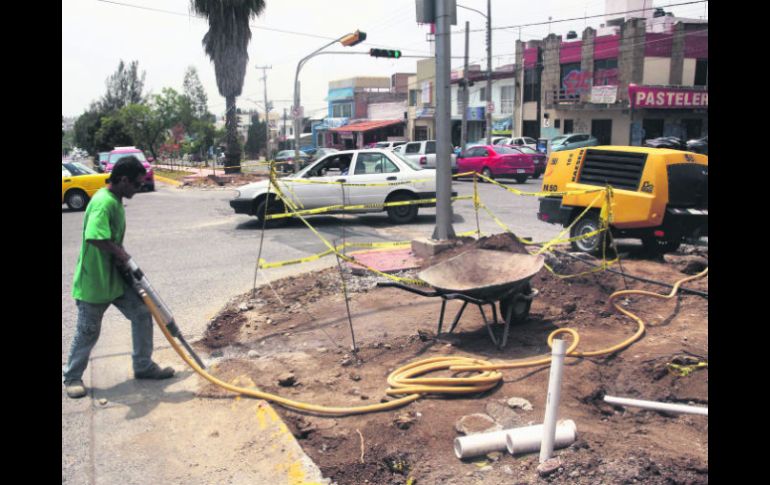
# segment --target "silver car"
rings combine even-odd
[[[314,209],[337,205],[368,205],[354,211],[361,213],[386,211],[389,219],[395,223],[409,223],[417,217],[419,207],[435,206],[435,202],[384,208],[375,206],[382,203],[436,198],[435,170],[423,168],[401,155],[388,150],[376,149],[342,151],[330,154],[315,162],[297,173],[278,179],[278,185],[282,193],[301,209]],[[276,188],[272,186],[268,194],[268,181],[264,180],[240,187],[236,197],[229,202],[236,214],[255,215],[262,223],[265,214],[284,213],[284,202],[275,197]],[[272,226],[279,226],[287,218],[266,221]],[[339,181],[357,185],[346,185],[342,191]],[[327,184],[302,182],[332,182]]]

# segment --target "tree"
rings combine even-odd
[[[97,152],[113,150],[117,146],[134,146],[134,140],[120,116],[117,112],[115,115],[102,117],[101,121],[101,125],[97,131],[94,139],[95,149]]]
[[[132,61],[127,68],[121,59],[117,71],[106,80],[107,91],[99,103],[99,111],[104,114],[111,114],[130,104],[142,104],[145,100],[142,94],[146,72],[142,72],[141,77],[138,73],[138,61]]]
[[[216,80],[219,93],[226,99],[226,118],[227,140],[226,167],[226,173],[240,173],[240,161],[241,155],[237,132],[236,97],[241,95],[248,59],[247,48],[251,38],[249,22],[253,16],[259,16],[265,8],[265,0],[191,0],[192,11],[207,17],[209,28],[202,41],[205,51],[214,64]]]
[[[208,116],[207,99],[207,95],[199,78],[195,67],[191,66],[186,71],[183,85],[184,87],[184,94],[190,101],[194,116],[199,119],[203,119]]]
[[[259,121],[259,116],[256,112],[251,118],[251,125],[249,126],[245,148],[246,153],[249,158],[256,159],[259,157],[259,152],[263,149],[265,138],[265,130],[264,123]]]
[[[96,104],[92,104],[90,108],[81,115],[76,121],[73,128],[74,134],[74,144],[84,149],[91,154],[96,154],[96,134],[101,126],[102,120],[102,116],[98,109]]]
[[[120,110],[118,117],[125,127],[127,132],[130,134],[136,146],[144,150],[149,151],[155,160],[159,160],[158,153],[160,146],[164,140],[165,134],[165,129],[163,122],[158,112],[147,105],[141,104],[131,104]]]

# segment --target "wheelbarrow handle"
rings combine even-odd
[[[433,297],[440,296],[440,293],[436,291],[431,292],[425,291],[415,288],[396,282],[378,282],[377,285],[379,287],[393,287],[397,288],[417,294],[422,296],[429,297]]]

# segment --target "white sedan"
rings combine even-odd
[[[397,153],[380,149],[342,151],[330,154],[295,174],[278,179],[280,191],[302,210],[314,209],[337,205],[370,205],[369,207],[354,209],[357,213],[386,211],[390,220],[395,223],[409,223],[417,217],[418,206],[426,207],[435,206],[435,202],[382,208],[375,205],[384,203],[436,198],[436,172],[432,169],[424,169]],[[269,215],[285,212],[284,204],[275,196],[276,188],[271,186],[268,196],[268,180],[239,187],[237,197],[229,202],[236,214],[246,214],[256,216],[262,223],[266,210]],[[287,219],[282,218],[267,221],[274,227]],[[339,213],[344,211],[336,210],[325,213]]]

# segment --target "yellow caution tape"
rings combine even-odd
[[[681,377],[686,377],[690,375],[695,370],[708,367],[708,362],[698,362],[697,364],[687,365],[680,365],[672,363],[667,363],[667,367],[670,372]]]
[[[432,204],[436,203],[436,198],[418,199],[407,201],[403,201],[383,203],[348,205],[333,205],[320,208],[303,210],[290,213],[266,215],[266,220],[270,220],[300,216],[314,215],[332,212],[340,212],[353,211],[367,209],[373,209],[411,205]],[[453,201],[460,200],[470,200],[473,196],[457,196],[452,198]]]

